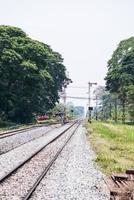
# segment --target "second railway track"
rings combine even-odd
[[[10,199],[11,200],[18,199],[22,199],[27,200],[32,194],[41,180],[45,175],[53,163],[57,158],[60,153],[71,138],[72,136],[75,132],[79,125],[79,122],[75,122],[60,134],[57,136],[46,145],[28,159],[26,160],[13,170],[12,171],[1,178],[0,189],[0,194],[1,200],[6,200]]]
[[[11,135],[10,137],[6,137],[0,138],[0,155],[8,152],[20,146],[30,142],[33,140],[35,140],[53,130],[53,128],[57,128],[55,127],[49,126],[47,127],[43,126],[45,127],[40,127],[39,129],[39,127],[36,129],[32,128],[34,129],[29,129],[26,131],[25,129],[25,133],[23,132],[21,132],[18,134],[19,133]]]
[[[34,130],[37,128],[43,127],[46,125],[33,125],[33,126],[25,128],[18,129],[4,132],[2,133],[0,133],[0,139],[1,139],[15,135],[20,134],[18,133],[23,133],[27,131],[35,129]]]

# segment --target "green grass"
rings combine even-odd
[[[123,172],[127,169],[134,168],[134,126],[130,125],[113,124],[107,123],[97,122],[93,122],[91,125],[87,124],[87,127],[89,131],[89,139],[96,153],[97,157],[96,156],[96,161],[100,166],[102,170],[105,174],[110,174],[113,172]]]

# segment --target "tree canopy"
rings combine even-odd
[[[66,69],[63,63],[63,59],[60,54],[52,50],[50,46],[41,42],[32,39],[28,37],[26,33],[21,30],[20,28],[2,25],[0,28],[0,118],[22,123],[26,122],[30,122],[35,115],[46,112],[55,105],[59,98],[59,93],[62,89],[63,85],[68,79],[66,75]]]
[[[132,119],[134,119],[134,111],[132,113],[132,110],[134,110],[134,106],[133,98],[134,93],[133,89],[134,83],[134,37],[131,37],[130,39],[124,40],[120,42],[117,48],[114,52],[111,59],[108,62],[108,72],[105,79],[106,81],[106,85],[107,91],[108,89],[111,94],[116,94],[118,98],[121,102],[122,103],[123,117],[123,122],[125,119],[125,107],[127,104],[129,109],[131,107],[130,112]]]

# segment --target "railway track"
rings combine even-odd
[[[17,141],[16,140],[14,137],[16,137],[16,134],[18,135],[18,132],[17,133],[12,135],[8,136],[1,137],[0,140],[0,155],[1,155],[10,151],[23,145],[39,138],[53,130],[52,126],[49,130],[49,128],[46,128],[46,131],[44,126],[44,130],[43,130],[38,127],[39,128],[34,128],[26,130],[22,132],[20,132],[19,133],[20,134],[24,132],[25,132],[27,133],[24,135],[20,135],[18,136]],[[40,133],[38,134],[34,132],[33,133],[30,131],[34,130],[32,131],[37,131]],[[24,138],[24,136],[26,137],[26,134],[27,134],[29,134],[27,135],[31,137],[26,138]],[[22,138],[18,138],[20,137],[21,136],[21,137]],[[22,139],[23,136],[23,140]]]
[[[26,200],[30,198],[32,194],[40,182],[46,174],[54,162],[58,157],[75,132],[78,127],[80,123],[80,122],[77,121],[72,124],[65,130],[58,135],[50,141],[43,147],[36,152],[27,159],[5,175],[5,176],[1,177],[0,182],[0,192],[1,200],[10,199],[22,199]],[[21,182],[23,186],[20,189],[21,185],[17,183],[17,181]],[[16,192],[13,192],[13,188],[15,191],[17,190],[17,196],[15,196]],[[24,194],[22,194],[22,188],[25,190]],[[30,172],[30,178],[27,179],[27,175],[28,177]],[[18,191],[20,191],[20,194],[18,194]],[[34,175],[37,173],[39,175]]]
[[[50,168],[58,157],[64,148],[70,140],[74,134],[79,125],[79,123],[76,128],[72,133],[70,136],[59,150],[55,155],[52,160],[51,160],[47,166],[44,170],[42,174],[41,174],[37,180],[28,192],[26,196],[25,195],[24,200],[26,200],[30,199],[30,198],[35,190],[36,188],[47,173],[48,172]]]
[[[40,125],[36,126],[38,125],[33,125],[32,127],[24,128],[19,129],[5,132],[1,133],[0,134],[0,139],[1,139],[15,135],[20,133],[27,132],[27,131],[36,129],[41,127],[45,127],[47,125]]]

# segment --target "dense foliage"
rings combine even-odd
[[[25,32],[18,28],[9,26],[0,26],[0,119],[10,120],[12,121],[24,123],[25,122],[30,122],[35,115],[42,113],[44,113],[55,105],[59,98],[59,91],[61,91],[63,85],[68,79],[66,76],[66,70],[63,64],[63,60],[60,54],[54,51],[47,45],[41,42],[32,39],[27,36]]]
[[[123,124],[124,123],[126,119],[133,121],[134,121],[134,37],[129,38],[120,42],[117,48],[113,53],[112,57],[108,62],[108,70],[107,74],[105,78],[106,82],[106,86],[107,92],[103,87],[103,91],[101,91],[99,87],[98,90],[101,95],[99,95],[99,99],[101,100],[101,112],[102,112],[101,116],[103,119],[107,119],[111,118],[115,120],[117,122],[118,119],[122,119]],[[128,111],[129,113],[129,118],[128,115]],[[94,92],[97,93],[97,91]]]
[[[84,107],[82,106],[76,106],[72,103],[74,102],[68,102],[66,106],[68,115],[74,117],[72,116],[79,117],[83,117],[84,115]]]
[[[117,98],[119,99],[122,106],[122,121],[125,122],[125,108],[129,109],[132,121],[134,118],[134,103],[133,99],[134,91],[134,37],[131,37],[130,39],[124,40],[120,42],[117,48],[114,52],[111,59],[109,60],[108,65],[108,72],[106,78],[106,83],[107,91],[108,89],[111,94],[116,94]]]
[[[75,105],[71,102],[67,102],[66,107],[66,108],[64,107],[66,106],[62,103],[57,103],[55,107],[51,110],[49,111],[54,115],[59,113],[64,113],[65,109],[67,111],[66,112],[67,117],[79,117],[84,116],[84,107],[82,106],[73,106]]]

